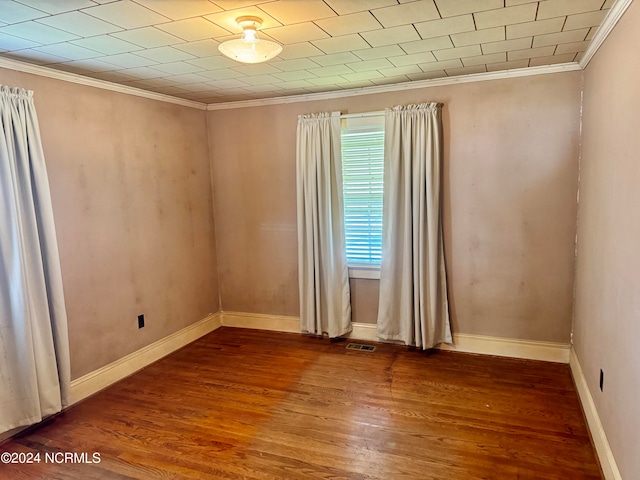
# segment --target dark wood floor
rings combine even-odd
[[[291,334],[222,328],[70,409],[31,432],[1,446],[3,452],[41,452],[42,463],[27,465],[0,465],[1,479],[110,479],[114,478],[329,479],[559,479],[602,478],[567,365],[447,352],[424,353],[397,346],[379,344],[376,353],[345,350],[345,344]],[[92,464],[44,463],[44,454],[54,452],[99,453],[101,462]]]

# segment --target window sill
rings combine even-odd
[[[380,267],[358,266],[348,267],[349,278],[364,279],[380,279]]]

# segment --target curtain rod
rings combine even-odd
[[[375,112],[358,113],[354,114],[344,114],[340,116],[341,119],[356,118],[374,117],[379,116],[384,116],[385,112],[383,111],[379,111]]]

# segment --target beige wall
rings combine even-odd
[[[0,83],[34,90],[51,187],[68,315],[73,379],[124,356],[193,323],[218,310],[218,300],[211,188],[205,112],[189,108],[7,70],[0,69]],[[145,313],[146,327],[138,331],[137,314]]]
[[[297,316],[299,312],[297,278],[295,166],[295,138],[297,114],[338,109],[345,113],[374,111],[398,104],[434,101],[444,102],[445,152],[445,188],[444,219],[454,331],[521,339],[569,342],[571,328],[581,73],[573,72],[302,103],[213,111],[208,116],[210,150],[214,179],[214,200],[218,238],[219,275],[223,310]],[[353,280],[354,321],[375,323],[378,297],[377,281]]]
[[[640,457],[637,452],[640,439],[640,296],[640,134],[640,58],[636,50],[640,42],[640,4],[634,1],[585,70],[584,83],[583,144],[581,167],[574,337],[574,346],[623,479],[640,478]],[[599,369],[604,371],[604,392],[599,389]]]

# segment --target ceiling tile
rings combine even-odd
[[[237,67],[239,64],[235,61],[221,55],[213,56],[188,60],[187,62],[202,68],[206,70],[214,70],[224,68],[230,68]]]
[[[237,18],[243,16],[256,16],[262,19],[262,24],[259,30],[281,26],[282,24],[257,6],[253,6],[251,7],[239,8],[205,16],[204,18],[213,23],[230,32],[237,34],[242,33],[242,29],[237,23]]]
[[[434,51],[433,53],[437,60],[441,61],[446,60],[452,59],[456,59],[478,55],[481,55],[482,53],[480,45],[471,45],[467,46],[440,50]]]
[[[500,63],[487,64],[487,69],[489,72],[494,71],[499,71],[504,70],[526,68],[530,62],[527,58],[523,60],[509,61],[508,62]]]
[[[409,81],[409,77],[402,75],[398,75],[396,76],[390,75],[384,78],[379,78],[373,79],[370,81],[376,85],[384,85],[397,84],[404,83]]]
[[[386,58],[392,56],[396,56],[401,55],[405,53],[398,45],[390,45],[388,46],[376,47],[362,50],[358,50],[351,52],[355,55],[362,60],[371,60],[381,58]]]
[[[572,62],[575,56],[575,52],[567,54],[547,56],[541,57],[532,58],[529,63],[529,66],[537,66],[554,64],[567,63]]]
[[[431,52],[422,52],[418,53],[394,57],[390,57],[387,59],[397,67],[412,65],[416,65],[420,63],[431,62],[437,61],[435,57]]]
[[[383,69],[377,70],[386,77],[395,77],[409,74],[418,73],[422,73],[422,70],[418,66],[414,64],[415,65],[399,66],[387,69]]]
[[[45,12],[21,4],[16,2],[3,0],[2,5],[2,11],[1,18],[3,22],[9,24],[31,20],[47,16]]]
[[[508,61],[527,59],[544,56],[548,56],[554,54],[555,46],[545,46],[536,48],[522,50],[508,51],[507,54]]]
[[[94,58],[100,56],[98,52],[75,45],[71,44],[60,43],[37,47],[36,46],[35,50],[62,57],[72,60],[78,60],[90,58]]]
[[[223,68],[221,69],[216,69],[208,71],[199,72],[199,75],[215,80],[222,80],[239,78],[243,76],[242,74],[228,68]]]
[[[328,85],[334,85],[342,83],[346,83],[348,81],[344,77],[336,76],[326,77],[310,79],[306,80],[317,86]]]
[[[112,34],[113,36],[145,48],[151,48],[182,43],[183,43],[183,40],[160,30],[154,27],[145,27],[143,28],[129,30]]]
[[[600,10],[602,4],[602,0],[548,0],[540,2],[537,18],[538,20],[561,16],[581,13]]]
[[[3,33],[0,28],[0,51],[8,51],[24,49],[34,47],[40,45],[40,43],[34,42],[26,39]]]
[[[298,89],[308,87],[306,86],[311,86],[312,84],[304,80],[294,80],[292,81],[287,81],[279,82],[277,85],[284,89],[288,90],[293,89]]]
[[[489,29],[479,30],[472,32],[459,33],[451,35],[451,39],[456,47],[499,41],[505,40],[505,27],[495,27]]]
[[[311,78],[316,78],[316,76],[308,71],[304,70],[300,70],[296,71],[292,71],[272,74],[272,75],[282,81],[294,81],[305,80]]]
[[[475,30],[476,29],[473,17],[472,15],[464,15],[440,20],[418,23],[415,26],[422,39],[437,37]]]
[[[409,79],[413,81],[430,80],[435,78],[446,77],[446,72],[443,70],[437,70],[433,71],[424,72],[419,74],[411,74],[407,75]]]
[[[446,72],[448,76],[472,75],[473,74],[486,73],[486,65],[476,65],[478,66],[473,66],[447,69]]]
[[[544,34],[556,33],[561,31],[565,21],[565,17],[551,18],[553,19],[541,20],[511,25],[507,25],[506,28],[507,39],[511,39],[527,37]]]
[[[369,45],[359,34],[353,34],[312,41],[312,44],[327,54],[338,53],[367,48]]]
[[[420,37],[413,26],[409,25],[401,26],[366,32],[364,32],[360,35],[373,47],[378,47],[402,43],[418,40],[421,38]]]
[[[432,0],[417,0],[419,1],[377,9],[372,12],[381,24],[385,27],[392,27],[402,25],[409,25],[414,23],[438,19],[441,17]]]
[[[490,54],[509,51],[510,50],[516,50],[530,48],[532,44],[532,38],[530,37],[528,38],[523,38],[498,42],[494,42],[483,44],[481,45],[482,50],[485,55]]]
[[[397,4],[396,0],[325,0],[326,3],[335,11],[340,15],[343,15],[380,8]]]
[[[136,68],[131,68],[123,70],[120,70],[120,73],[124,73],[133,76],[137,78],[142,78],[147,79],[163,77],[167,75],[166,73],[155,69],[156,68],[142,67],[134,67]]]
[[[265,75],[258,75],[243,77],[241,81],[249,85],[261,85],[273,83],[277,83],[279,80],[278,78],[272,75],[267,74]]]
[[[0,33],[3,33],[20,37],[32,41],[44,44],[63,42],[79,38],[77,36],[34,21],[27,22],[11,25],[0,28]]]
[[[140,50],[139,46],[121,40],[108,35],[99,36],[75,40],[70,43],[97,51],[104,54],[116,54],[130,52],[136,50]]]
[[[168,22],[169,19],[129,0],[123,0],[114,3],[110,3],[85,9],[83,12],[100,19],[126,29],[130,29]]]
[[[283,60],[271,62],[271,65],[278,69],[282,71],[291,71],[302,70],[308,68],[314,68],[320,66],[320,65],[312,61],[307,58],[298,58],[300,59]]]
[[[123,73],[120,71],[112,71],[108,72],[103,72],[91,73],[87,75],[90,77],[95,78],[116,83],[126,81],[136,80],[136,77]]]
[[[90,37],[120,31],[121,29],[116,26],[80,12],[75,11],[49,17],[38,20],[38,22],[83,37]]]
[[[169,1],[165,0],[136,0],[136,2],[160,14],[173,20],[178,20],[210,14],[221,11],[221,8],[206,0]]]
[[[230,32],[218,26],[203,18],[193,18],[160,25],[157,28],[173,35],[187,41],[195,41],[202,40],[230,34]]]
[[[8,53],[2,56],[5,57],[17,60],[32,63],[39,65],[43,65],[67,62],[69,59],[31,49],[25,49],[17,52]]]
[[[378,72],[374,70],[375,71],[366,71],[349,74],[343,74],[342,76],[351,83],[366,80],[370,80],[376,78],[383,78],[384,76]]]
[[[530,3],[539,3],[537,2],[541,0],[505,0],[505,6],[509,7],[510,6],[520,5]]]
[[[346,65],[351,69],[356,72],[367,72],[384,68],[391,68],[395,66],[385,58],[379,59],[364,61],[349,63]]]
[[[37,9],[53,15],[74,10],[85,8],[98,5],[96,3],[90,0],[18,0],[23,4],[29,5]],[[8,2],[3,1],[2,7],[3,11],[3,18],[5,13],[4,11],[5,7]]]
[[[119,68],[112,64],[93,58],[94,59],[87,59],[77,60],[66,62],[66,65],[81,69],[87,72],[92,72],[111,71],[116,70]]]
[[[604,10],[600,11],[578,14],[572,15],[567,16],[566,22],[564,26],[564,30],[570,30],[583,28],[590,27],[599,26],[607,15],[608,11]]]
[[[336,14],[326,3],[321,0],[280,0],[260,5],[261,10],[265,11],[272,17],[284,25],[306,22],[336,16]]]
[[[451,68],[460,68],[464,66],[459,58],[449,59],[448,60],[432,62],[421,64],[418,66],[424,71],[422,72],[427,72],[441,70],[445,70]]]
[[[179,62],[164,63],[156,65],[154,65],[154,68],[160,71],[165,72],[172,75],[178,75],[183,74],[196,73],[205,70],[202,68],[197,66],[190,63],[177,61]]]
[[[592,40],[598,30],[598,27],[592,27],[589,32],[586,38],[584,39],[589,41]]]
[[[147,66],[152,65],[157,63],[147,58],[141,57],[137,55],[130,53],[120,53],[122,54],[110,55],[99,58],[106,62],[114,64],[123,68],[131,68]]]
[[[581,52],[585,51],[589,44],[589,42],[584,41],[578,42],[566,43],[558,45],[555,51],[555,54],[559,55],[568,53],[572,53]]]
[[[320,67],[307,70],[314,75],[318,77],[329,77],[342,74],[349,73],[354,73],[354,71],[345,65],[333,65],[335,66]]]
[[[190,73],[188,74],[174,75],[170,77],[178,83],[178,84],[183,83],[187,84],[191,83],[195,83],[206,82],[210,81],[210,78],[201,75],[196,73]]]
[[[236,67],[232,69],[247,76],[258,75],[262,75],[276,73],[281,71],[267,63],[255,64],[246,64],[236,63]]]
[[[602,9],[607,9],[612,8],[614,4],[617,0],[606,0],[603,6],[602,5]],[[578,61],[580,60],[575,60]]]
[[[314,23],[332,36],[336,36],[359,33],[383,28],[370,12],[362,12],[315,21]]]
[[[557,45],[563,43],[575,42],[584,40],[590,29],[581,29],[579,30],[573,30],[557,33],[535,36],[533,42],[533,47],[541,47],[551,45]]]
[[[527,4],[519,6],[507,7],[501,9],[482,12],[474,14],[477,29],[482,29],[519,23],[534,21],[536,18],[537,4]]]
[[[322,66],[328,66],[340,64],[344,64],[350,62],[357,62],[360,58],[355,56],[353,52],[344,52],[340,53],[332,54],[328,55],[314,56],[309,59]]]
[[[316,40],[329,37],[329,35],[313,23],[309,22],[279,27],[270,28],[263,31],[280,43],[285,44],[299,43]]]
[[[207,57],[211,56],[220,55],[218,48],[219,42],[210,39],[176,45],[173,47],[188,53],[197,57]]]
[[[461,15],[483,11],[501,8],[503,7],[503,0],[435,0],[440,14],[443,18],[448,17]]]
[[[140,50],[136,54],[160,63],[165,63],[186,60],[195,58],[194,56],[183,51],[170,47],[165,46],[150,49]]]
[[[464,66],[468,66],[468,67],[487,64],[491,63],[506,62],[506,50],[505,52],[469,57],[461,59]]]
[[[137,80],[131,83],[136,85],[141,88],[152,87],[161,87],[176,86],[175,82],[167,78],[150,78],[146,79]]]
[[[440,37],[436,37],[428,39],[399,44],[405,52],[409,54],[418,53],[427,51],[440,50],[454,47],[450,36],[444,36]]]
[[[321,55],[324,53],[309,42],[302,42],[302,43],[286,45],[281,53],[278,57],[282,59],[293,59],[300,58],[309,57],[317,55]]]

